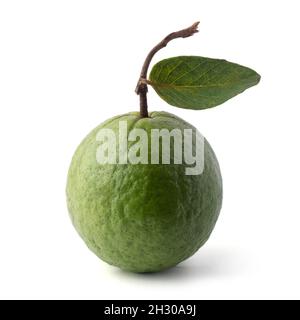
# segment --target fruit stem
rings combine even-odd
[[[196,22],[189,27],[176,32],[173,32],[168,35],[151,50],[147,56],[144,62],[137,85],[135,91],[140,97],[140,116],[143,118],[148,116],[147,91],[148,93],[147,80],[147,75],[150,64],[154,55],[161,49],[167,46],[170,41],[179,38],[184,38],[189,37],[198,32],[198,26],[200,22]]]

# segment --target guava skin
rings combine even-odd
[[[192,125],[174,115],[164,112],[151,112],[149,118],[140,118],[139,113],[130,113],[110,119],[97,127],[81,142],[74,155],[69,169],[66,192],[68,208],[74,227],[90,249],[100,258],[110,264],[125,270],[135,272],[157,272],[174,266],[191,256],[207,241],[216,223],[222,205],[222,179],[217,159],[209,143],[205,139],[204,156],[204,171],[199,175],[185,175],[186,164],[172,164],[173,147],[171,143],[171,164],[103,164],[99,164],[96,159],[96,154],[99,143],[96,138],[97,134],[101,128],[109,128],[118,134],[119,120],[127,121],[129,131],[133,128],[144,128],[150,137],[150,129],[191,129],[196,130]],[[193,139],[193,150],[195,150],[195,144]]]

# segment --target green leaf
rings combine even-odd
[[[223,60],[194,56],[180,56],[163,60],[157,63],[153,68],[150,74],[150,83],[161,98],[173,106],[190,109],[204,109],[214,107],[221,104],[252,86],[256,85],[260,80],[260,75],[253,70],[243,66]]]

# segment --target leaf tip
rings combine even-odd
[[[261,75],[257,73],[257,85],[261,80]]]

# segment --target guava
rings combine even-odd
[[[186,164],[174,164],[174,144],[170,144],[170,164],[98,164],[96,157],[98,147],[97,134],[103,128],[113,130],[118,137],[120,121],[125,121],[130,129],[139,128],[145,130],[150,137],[152,129],[182,130],[191,129],[194,135],[198,131],[190,124],[176,116],[165,112],[151,112],[147,118],[141,118],[139,113],[130,113],[112,118],[95,128],[82,142],[74,154],[68,174],[67,189],[67,197],[69,212],[74,226],[89,248],[100,258],[110,264],[125,270],[136,272],[153,272],[172,267],[194,254],[208,239],[213,229],[218,217],[222,201],[222,180],[217,159],[209,143],[204,138],[204,147],[196,152],[204,152],[204,171],[198,175],[186,175]],[[195,138],[190,147],[195,151]],[[132,147],[129,142],[128,148]]]
[[[142,67],[135,91],[140,99],[140,110],[111,118],[92,130],[81,143],[74,154],[69,170],[66,190],[69,213],[76,229],[89,248],[100,258],[110,264],[131,272],[157,272],[174,266],[193,255],[208,239],[216,223],[222,204],[222,180],[219,165],[214,152],[207,140],[191,124],[172,114],[164,112],[148,112],[147,92],[149,84],[163,100],[173,106],[186,109],[200,110],[216,107],[260,82],[260,75],[250,68],[221,59],[214,59],[197,56],[179,56],[163,60],[154,65],[148,79],[148,70],[154,55],[172,40],[189,37],[198,32],[199,21],[189,27],[169,34],[148,53]],[[115,91],[125,82],[118,76],[114,85]],[[122,133],[126,126],[126,135]]]

